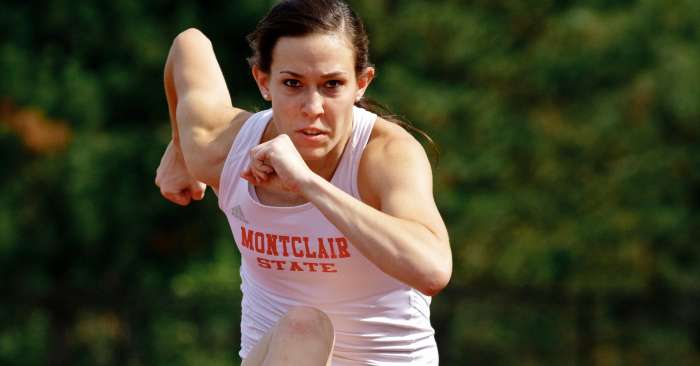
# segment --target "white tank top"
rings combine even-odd
[[[356,365],[438,365],[438,354],[429,317],[430,298],[384,273],[360,253],[346,237],[311,203],[289,207],[267,206],[258,201],[254,188],[239,175],[248,166],[250,149],[260,143],[264,131],[272,116],[272,110],[266,110],[254,114],[244,123],[233,144],[223,168],[219,188],[219,206],[226,215],[241,255],[240,269],[242,297],[241,346],[239,354],[243,359],[262,336],[293,306],[314,306],[325,312],[332,321],[336,336],[332,362],[333,366]],[[358,199],[357,174],[360,161],[377,116],[363,109],[353,107],[353,130],[331,182],[347,193]]]

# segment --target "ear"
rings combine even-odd
[[[269,74],[262,71],[256,64],[252,68],[252,74],[264,99],[268,101],[271,101],[269,86]]]
[[[357,80],[358,88],[356,95],[356,101],[359,101],[372,81],[374,77],[375,73],[375,69],[372,67],[367,67],[359,76]]]

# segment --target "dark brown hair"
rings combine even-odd
[[[280,2],[272,8],[266,16],[259,22],[255,31],[247,36],[248,43],[253,51],[253,55],[247,59],[251,67],[255,65],[263,72],[269,73],[272,62],[272,52],[280,37],[296,37],[316,33],[343,33],[352,45],[355,59],[355,71],[358,76],[368,67],[373,66],[369,61],[369,40],[362,21],[352,9],[342,0],[286,0]],[[373,101],[363,97],[355,105],[373,112],[385,119],[398,124],[408,130],[419,134],[427,140],[437,156],[437,147],[431,138],[424,132],[395,115],[390,113],[387,108]]]

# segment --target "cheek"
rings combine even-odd
[[[331,97],[325,99],[326,108],[334,111],[334,113],[345,113],[352,109],[355,101],[354,94],[348,93],[342,93],[344,94]]]
[[[298,98],[291,96],[280,94],[282,95],[273,96],[272,99],[271,105],[273,109],[283,115],[291,115],[299,110],[299,103]]]
[[[352,114],[351,111],[348,118],[339,117],[345,113],[336,115],[337,118],[333,120],[332,125],[332,131],[333,136],[331,137],[335,140],[339,140],[347,137],[351,133],[352,127]]]

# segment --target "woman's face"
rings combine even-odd
[[[369,68],[358,78],[355,72],[353,48],[342,34],[313,34],[300,37],[283,37],[278,40],[272,52],[272,62],[269,75],[254,67],[254,75],[263,94],[268,94],[273,108],[273,120],[276,134],[287,133],[306,162],[338,158],[341,154],[352,128],[352,108],[356,100],[363,94],[373,75],[373,69]]]

